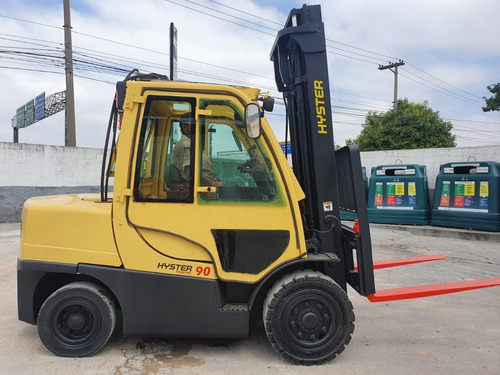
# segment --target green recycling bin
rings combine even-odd
[[[436,179],[436,184],[431,215],[431,225],[493,231],[500,231],[500,163],[494,162],[457,162],[455,163],[448,163],[440,166],[440,171]]]
[[[425,166],[414,164],[399,165],[385,165],[373,167],[370,179],[367,205],[369,222],[377,223],[406,224],[419,225],[427,225],[429,222],[430,210],[428,186]]]
[[[341,216],[341,220],[352,221],[358,219],[357,213],[352,212],[344,210],[341,209],[340,212]],[[367,196],[368,192],[368,178],[366,172],[366,167],[362,166],[362,173],[363,181],[365,189],[365,196]]]

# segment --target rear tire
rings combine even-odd
[[[319,272],[310,270],[305,270],[294,272],[277,281],[269,291],[264,304],[263,319],[267,336],[274,349],[283,357],[293,363],[307,365],[318,365],[333,359],[344,350],[345,346],[350,342],[354,327],[355,318],[352,304],[344,291],[329,277]]]
[[[57,355],[67,357],[78,357],[89,356],[97,352],[106,344],[114,329],[116,322],[116,314],[115,305],[107,290],[101,286],[88,282],[74,282],[59,289],[49,296],[40,309],[38,316],[37,325],[40,338],[44,345],[52,352]]]

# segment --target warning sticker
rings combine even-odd
[[[323,207],[324,211],[333,211],[333,202],[323,202]]]

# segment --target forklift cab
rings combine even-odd
[[[164,81],[152,81],[148,88],[141,88],[141,102],[125,108],[127,122],[122,124],[118,150],[126,138],[135,143],[131,155],[117,154],[117,169],[129,168],[130,183],[115,176],[115,188],[129,184],[132,188],[128,200],[113,200],[117,246],[126,269],[178,274],[176,270],[161,265],[177,263],[191,267],[191,275],[230,281],[257,282],[278,265],[303,256],[306,252],[300,222],[298,203],[303,195],[275,141],[259,106],[251,101],[257,101],[259,90],[244,88],[230,88],[228,93],[221,93],[219,86],[212,93],[206,85],[192,84],[180,96],[172,86],[177,84]],[[127,82],[127,97],[134,97],[136,84],[143,82]],[[181,127],[181,120],[190,118],[190,126]]]

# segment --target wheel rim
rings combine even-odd
[[[287,304],[283,307],[283,317],[281,325],[285,340],[290,348],[295,348],[299,347],[304,349],[310,354],[322,351],[325,347],[330,346],[332,342],[342,343],[342,336],[344,331],[345,319],[342,309],[331,295],[322,291],[311,292],[311,290],[298,294],[289,300]]]
[[[73,348],[82,347],[91,342],[98,333],[100,329],[100,314],[98,309],[94,304],[87,300],[79,298],[75,298],[64,301],[57,306],[51,318],[51,322],[54,334],[61,344]]]

